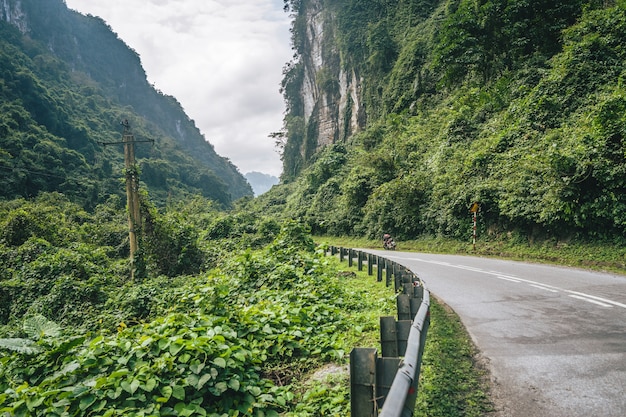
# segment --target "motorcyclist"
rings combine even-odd
[[[395,250],[396,245],[395,242],[389,233],[384,233],[383,236],[383,248],[387,250]]]

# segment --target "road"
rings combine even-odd
[[[580,417],[626,417],[626,277],[582,270],[475,257],[439,255],[368,250],[404,265],[421,277],[433,295],[447,304],[458,314],[486,362],[491,374],[492,394],[497,410],[496,417]]]

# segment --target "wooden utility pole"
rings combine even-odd
[[[474,252],[476,250],[477,228],[477,214],[479,210],[480,207],[478,202],[474,202],[471,207],[470,211],[472,214],[472,232],[473,248]]]
[[[123,127],[123,137],[121,142],[98,142],[103,146],[115,144],[123,144],[124,148],[126,188],[129,232],[130,260],[131,279],[134,279],[135,269],[135,257],[139,249],[138,240],[138,236],[141,226],[141,220],[139,196],[139,173],[136,164],[135,157],[134,144],[149,142],[154,143],[154,140],[143,140],[139,141],[135,140],[130,128],[129,122],[126,118],[121,124]]]
[[[137,234],[141,226],[140,208],[139,199],[139,174],[136,165],[134,149],[134,137],[131,132],[128,120],[124,120],[122,124],[124,128],[123,139],[125,163],[126,188],[128,212],[129,236],[130,248],[131,270],[131,278],[134,278],[134,263],[135,255],[138,250],[138,243]]]

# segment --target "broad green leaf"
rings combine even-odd
[[[127,375],[131,372],[129,370],[125,368],[122,368],[118,370],[111,373],[110,377],[113,378],[119,378]]]
[[[33,411],[33,410],[41,405],[45,399],[45,397],[43,396],[37,396],[39,397],[29,398],[26,400],[26,404],[29,410]]]
[[[157,384],[157,383],[156,379],[152,378],[151,378],[149,379],[148,380],[143,387],[144,390],[148,392],[152,392],[156,386]]]
[[[9,338],[7,339],[0,339],[0,349],[5,349],[20,353],[29,355],[37,353],[43,350],[31,340],[27,339],[17,338]]]
[[[195,364],[191,364],[190,366],[190,370],[195,374],[199,374],[205,366],[204,363],[199,363]]]
[[[195,413],[198,406],[194,404],[187,404],[180,402],[182,403],[177,403],[174,408],[178,416],[182,416],[186,417],[191,416]]]
[[[211,375],[209,374],[203,374],[199,379],[196,387],[197,389],[201,389],[211,378]]]
[[[49,320],[45,317],[41,315],[35,315],[24,320],[23,328],[26,333],[32,338],[36,340],[47,337],[58,337],[61,333],[61,329],[59,325],[54,322]]]
[[[108,390],[106,393],[107,397],[114,400],[118,398],[121,395],[122,391],[123,390],[121,386],[117,386],[115,390]]]
[[[229,382],[228,381],[228,386],[232,389],[236,391],[238,391],[240,387],[240,382],[239,380],[235,378],[231,378]]]
[[[97,398],[95,395],[91,394],[88,395],[82,398],[79,404],[79,408],[84,411],[88,408],[93,404],[94,404]]]
[[[181,400],[181,401],[185,399],[185,391],[184,387],[177,385],[176,384],[173,388],[172,392],[172,396],[177,399]]]
[[[221,368],[226,368],[226,360],[223,358],[219,357],[215,359],[214,358],[213,364]]]
[[[140,385],[139,381],[135,379],[131,380],[130,382],[126,380],[121,382],[120,386],[127,392],[132,395],[136,392]]]
[[[184,345],[181,341],[181,343],[174,343],[169,346],[169,351],[172,356],[176,356],[184,347]]]
[[[163,338],[158,341],[158,346],[161,351],[164,350],[169,347],[170,343],[170,340],[165,338]]]
[[[191,375],[189,375],[186,379],[188,385],[198,389],[198,384],[199,378],[197,375],[193,374]]]
[[[215,388],[219,394],[223,393],[223,392],[227,391],[228,387],[226,383],[224,382],[219,382],[215,384]]]
[[[160,391],[163,396],[166,400],[167,402],[172,395],[173,390],[171,386],[167,385],[160,387]]]

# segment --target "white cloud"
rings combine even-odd
[[[289,17],[282,9],[283,1],[276,0],[66,0],[67,6],[82,13],[99,16],[105,20],[124,42],[139,53],[149,81],[166,94],[174,96],[220,155],[227,157],[243,172],[257,171],[279,176],[282,167],[272,139],[267,135],[281,129],[284,105],[279,89],[283,66],[292,56],[289,41]]]

